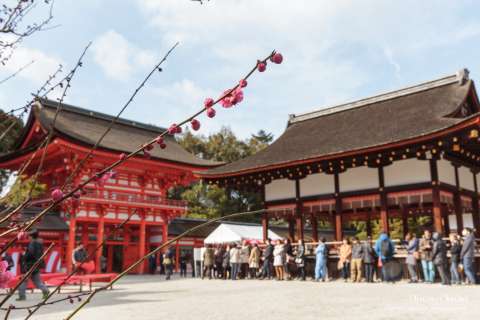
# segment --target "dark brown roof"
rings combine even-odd
[[[43,231],[68,231],[69,229],[68,225],[65,222],[60,216],[58,212],[48,212],[39,222],[35,224],[35,229]],[[18,222],[22,222],[29,221],[41,212],[42,208],[33,207],[29,207],[22,210],[20,215],[15,220]],[[8,226],[9,222],[6,222],[2,224],[1,223],[0,227],[5,228]]]
[[[293,162],[338,155],[347,152],[382,146],[432,134],[456,125],[467,119],[450,116],[460,107],[473,87],[473,82],[468,79],[468,70],[463,70],[457,74],[411,87],[346,104],[301,115],[291,116],[286,130],[278,139],[265,149],[250,157],[203,172],[198,175],[205,177],[227,176],[261,169],[266,167],[287,165]]]
[[[109,115],[77,107],[71,105],[63,104],[61,112],[59,114],[55,123],[55,129],[59,135],[85,144],[89,146],[93,146],[106,129],[114,117]],[[128,153],[134,151],[142,144],[149,141],[164,131],[166,129],[121,118],[120,118],[109,133],[105,136],[100,146],[102,148],[115,151]],[[213,161],[201,159],[183,149],[175,140],[173,136],[167,135],[164,140],[168,147],[163,150],[157,147],[151,151],[152,158],[154,158],[186,164],[195,166],[208,167],[219,165],[219,163]],[[40,121],[43,128],[49,130],[57,107],[58,102],[42,99],[33,109],[34,116]]]

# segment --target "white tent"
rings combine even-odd
[[[254,240],[261,241],[263,238],[262,230],[262,226],[252,225],[236,224],[226,223],[222,223],[213,231],[205,238],[204,243],[207,244],[230,243],[235,242],[240,242],[243,240]],[[279,235],[268,229],[268,237],[273,240],[282,239]]]

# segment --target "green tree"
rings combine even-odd
[[[27,177],[25,174],[24,176],[18,177],[10,190],[7,195],[0,199],[0,203],[5,205],[15,207],[19,205],[26,200],[31,190],[31,197],[35,198],[43,194],[46,189],[46,185],[34,181],[33,177]]]
[[[211,218],[236,212],[259,209],[261,205],[260,195],[257,193],[226,189],[215,186],[207,185],[197,182],[188,187],[178,187],[169,191],[169,197],[186,200],[189,208],[188,215],[192,217]],[[245,140],[238,139],[229,127],[222,127],[219,131],[207,137],[203,135],[194,135],[188,130],[177,140],[185,149],[201,158],[214,160],[221,162],[233,162],[254,154],[267,146],[273,139],[273,135],[261,130],[250,138]],[[257,221],[258,217],[243,217],[241,221]]]
[[[0,111],[0,154],[6,153],[12,150],[13,147],[20,136],[21,132],[23,128],[23,124],[22,120],[14,116],[10,116],[1,110]],[[7,170],[0,169],[0,193],[7,182],[10,172]]]

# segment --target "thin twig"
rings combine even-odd
[[[65,181],[61,189],[63,189],[68,186],[72,178],[80,171],[84,164],[98,147],[105,137],[111,130],[121,115],[134,99],[139,92],[145,85],[150,78],[156,71],[161,71],[162,69],[160,67],[166,60],[172,51],[178,46],[179,42],[176,42],[168,51],[165,55],[154,67],[135,90],[128,100],[121,109],[118,113],[115,118],[111,120],[110,124],[94,145],[89,151],[86,156],[82,159]]]
[[[37,269],[42,262],[44,258],[50,251],[54,246],[56,244],[52,243],[51,243],[49,247],[44,251],[42,255],[33,265],[22,277],[19,281],[10,291],[3,299],[0,303],[0,307],[11,297],[20,286],[23,282],[30,278],[30,277]]]
[[[55,200],[27,223],[25,225],[22,229],[22,231],[27,231],[31,229],[33,225],[37,223],[46,213],[59,204],[74,195],[74,193],[81,189],[94,180],[115,168],[126,161],[135,156],[149,146],[157,142],[157,139],[162,138],[170,132],[166,130],[157,137],[139,147],[134,151],[122,158],[116,161],[88,178],[65,194],[60,199]],[[257,69],[258,63],[261,62],[265,63],[269,58],[275,54],[275,50],[264,59],[259,61],[256,64],[247,74],[243,79],[247,80]],[[178,126],[182,126],[207,110],[206,108],[202,108],[202,109],[178,124]],[[218,99],[214,101],[213,105],[217,104],[226,97],[234,90],[239,87],[239,83],[231,89],[221,95]],[[0,253],[0,254],[10,247],[11,243],[8,243]]]
[[[95,249],[91,251],[85,260],[81,262],[79,266],[75,267],[56,288],[49,293],[43,300],[35,306],[30,311],[25,320],[29,319],[32,315],[44,305],[46,305],[48,300],[56,293],[60,291],[61,287],[66,284],[69,279],[77,272],[86,261],[93,257],[96,252],[105,245],[108,234],[102,241]],[[137,210],[133,210],[135,211],[129,215],[124,221],[110,232],[112,234],[123,227],[127,223],[128,223],[133,215],[136,214]]]
[[[266,212],[268,210],[262,209],[254,211],[235,213],[220,217],[212,219],[188,230],[166,242],[139,259],[131,265],[126,269],[120,273],[112,280],[107,284],[92,291],[88,297],[71,313],[64,319],[67,320],[72,319],[81,309],[87,305],[98,292],[105,290],[110,287],[127,274],[139,265],[145,260],[158,252],[162,249],[169,246],[173,243],[195,231],[216,222],[224,220],[228,218],[233,218],[248,215],[252,215]]]
[[[18,69],[17,71],[3,79],[4,80],[0,80],[0,85],[12,78],[19,74],[20,73],[25,69],[29,67],[29,66],[35,62],[35,60],[33,60]]]

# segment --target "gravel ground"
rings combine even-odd
[[[133,319],[162,319],[175,320],[202,319],[223,320],[268,319],[370,319],[449,319],[477,319],[480,314],[480,286],[456,286],[448,287],[437,284],[432,285],[422,284],[410,285],[406,283],[386,284],[377,283],[373,284],[363,283],[355,284],[336,281],[324,283],[291,281],[286,282],[249,280],[239,281],[202,280],[193,279],[165,281],[158,276],[129,276],[115,287],[113,291],[99,293],[93,301],[77,315],[76,319],[110,319],[114,320]],[[44,307],[33,319],[63,319],[73,307],[66,301],[55,305]],[[40,297],[39,293],[28,294],[28,302],[15,303],[19,306],[38,301]],[[26,313],[22,311],[14,311],[10,319],[22,319]]]

